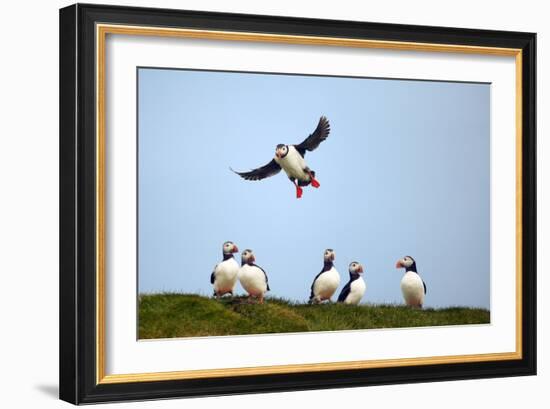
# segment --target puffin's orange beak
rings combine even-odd
[[[358,272],[363,273],[363,267],[361,266],[360,265],[357,271]]]
[[[396,268],[402,268],[404,267],[401,260],[398,260],[396,264]]]
[[[280,153],[277,151],[275,155],[276,157],[280,159],[281,157]]]
[[[235,245],[234,244],[232,252],[235,253],[239,251],[237,246]]]
[[[254,262],[255,262],[255,257],[253,256],[251,256],[251,261]]]

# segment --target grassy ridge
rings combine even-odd
[[[140,295],[139,308],[139,339],[146,339],[180,337],[233,335],[317,331],[430,326],[490,323],[489,310],[455,307],[451,308],[415,310],[404,306],[386,305],[368,305],[352,306],[337,304],[310,305],[294,303],[281,299],[269,298],[264,305],[246,303],[246,299],[240,297],[217,300],[210,298],[192,294],[163,293],[163,294]]]

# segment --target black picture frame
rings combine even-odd
[[[158,9],[78,4],[60,9],[60,317],[60,399],[76,404],[116,401],[316,389],[526,375],[536,375],[536,87],[536,34],[529,33],[357,22]],[[97,382],[96,322],[96,240],[96,87],[95,59],[96,55],[96,23],[104,23],[296,35],[492,47],[515,48],[522,50],[522,184],[523,188],[522,205],[522,350],[521,359],[494,361],[277,374],[102,384]]]

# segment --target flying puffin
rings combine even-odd
[[[357,305],[361,300],[366,290],[366,284],[361,276],[363,273],[363,268],[361,264],[357,262],[352,262],[349,266],[350,279],[344,287],[341,292],[338,298],[338,302],[342,302],[345,304],[350,304]]]
[[[253,170],[246,172],[234,172],[246,180],[256,181],[261,180],[279,173],[282,167],[289,179],[296,186],[296,197],[301,198],[303,192],[302,187],[310,184],[315,188],[319,188],[320,184],[315,178],[315,172],[308,167],[304,159],[306,152],[315,150],[328,136],[330,132],[330,124],[326,117],[322,116],[314,132],[307,137],[304,141],[296,145],[277,144],[275,151],[275,157],[268,164]]]
[[[267,274],[263,269],[255,264],[255,257],[251,249],[245,249],[241,255],[241,266],[238,275],[241,285],[249,295],[249,298],[254,297],[258,299],[260,304],[263,304],[265,293],[270,290]]]
[[[226,241],[222,246],[223,254],[223,260],[217,264],[214,268],[210,278],[210,281],[214,289],[214,295],[218,298],[227,293],[233,295],[233,290],[236,283],[239,269],[239,265],[232,254],[238,252],[237,245],[230,241]]]
[[[335,259],[335,253],[333,249],[326,249],[324,253],[324,265],[322,270],[315,278],[311,286],[311,292],[309,300],[310,303],[320,303],[325,300],[331,301],[331,298],[340,284],[340,277],[339,273],[334,266],[333,263]]]
[[[406,270],[401,282],[401,290],[406,304],[411,307],[422,308],[427,290],[426,285],[418,273],[415,260],[411,256],[406,256],[396,262],[396,268],[405,268]]]

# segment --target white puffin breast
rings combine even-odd
[[[241,284],[245,291],[251,295],[257,296],[265,294],[267,290],[267,285],[266,278],[264,272],[260,268],[256,266],[252,266],[245,264],[240,268],[238,276]]]
[[[215,273],[214,290],[217,292],[232,292],[237,280],[238,270],[239,272],[239,266],[237,262],[233,257],[229,259],[221,262],[217,265],[215,269]]]
[[[358,305],[366,291],[366,284],[363,278],[359,276],[359,278],[353,281],[350,286],[350,292],[343,303],[347,304],[351,304]]]
[[[410,272],[406,272],[401,281],[401,290],[406,304],[410,306],[422,306],[424,302],[424,287],[423,282],[419,275],[412,271],[408,271]]]
[[[295,148],[294,146],[288,144],[288,152],[285,157],[280,159],[275,156],[275,161],[279,164],[289,177],[291,177],[306,181],[310,180],[309,179],[309,175],[302,170],[307,167],[305,160]]]
[[[330,299],[333,295],[337,289],[340,284],[340,275],[338,271],[333,267],[327,271],[322,273],[315,281],[313,288],[313,293],[320,301]]]

